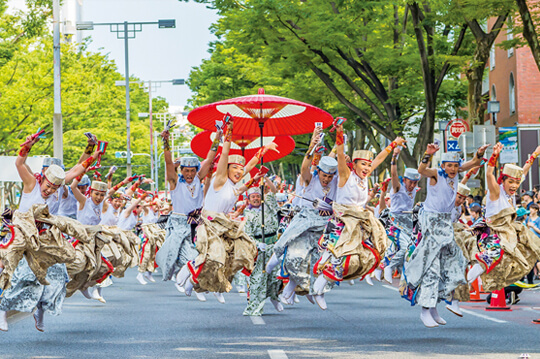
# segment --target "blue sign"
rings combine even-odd
[[[459,145],[457,140],[448,140],[447,143],[447,152],[452,152],[452,151],[456,152],[460,151]]]

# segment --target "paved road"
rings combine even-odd
[[[337,358],[341,359],[366,358],[519,358],[522,353],[530,354],[530,358],[540,358],[540,327],[531,323],[531,319],[540,317],[540,312],[531,308],[540,304],[540,292],[529,291],[523,294],[521,302],[510,312],[501,313],[485,312],[482,304],[465,304],[466,316],[460,319],[442,307],[438,310],[448,323],[445,327],[426,329],[419,320],[419,307],[411,308],[405,300],[399,298],[395,288],[377,283],[372,287],[365,284],[344,285],[327,295],[328,311],[322,311],[303,298],[300,303],[278,314],[268,302],[263,320],[242,316],[247,297],[234,292],[225,295],[227,304],[219,304],[212,295],[203,303],[179,294],[170,282],[141,285],[135,280],[136,270],[130,270],[125,278],[115,280],[114,286],[103,289],[107,304],[87,300],[78,293],[66,301],[63,315],[56,317],[46,316],[46,333],[37,332],[32,317],[19,315],[10,319],[10,332],[0,334],[1,340],[0,358],[268,358],[272,359],[301,358]]]

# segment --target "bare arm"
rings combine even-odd
[[[540,146],[538,146],[533,153],[529,159],[528,159],[523,167],[523,172],[524,176],[527,175],[527,174],[535,160],[540,154]]]
[[[310,154],[312,150],[318,143],[322,130],[321,128],[315,128],[311,141],[306,154],[303,160],[301,167],[301,176],[304,183],[308,183],[312,180],[312,175],[310,170],[312,162],[312,155]]]
[[[207,155],[207,159],[202,162],[201,167],[197,175],[201,181],[209,172],[209,171],[213,165],[213,162],[218,150],[221,137],[222,137],[222,132],[218,131],[215,138],[213,143]]]
[[[371,169],[370,174],[380,165],[393,150],[395,148],[399,146],[406,147],[405,143],[407,142],[402,138],[398,136],[394,141],[376,156],[371,165]]]
[[[72,181],[71,187],[72,191],[76,200],[78,201],[79,205],[79,210],[81,210],[84,208],[87,197],[82,194],[77,186],[79,182],[76,179]]]
[[[437,177],[437,169],[432,168],[428,168],[434,154],[439,150],[439,146],[434,144],[428,144],[425,154],[424,154],[418,169],[419,174],[425,177],[429,178],[436,183]]]
[[[271,192],[275,194],[277,193],[277,189],[273,182],[268,179],[268,177],[265,177],[265,182]]]
[[[28,193],[32,192],[36,184],[36,179],[32,172],[26,164],[26,160],[29,152],[34,144],[38,142],[40,138],[33,139],[32,136],[28,136],[26,139],[28,143],[24,144],[21,148],[15,162],[16,167],[20,177],[23,182],[23,192]]]
[[[478,149],[474,157],[469,161],[460,166],[459,170],[460,172],[467,171],[471,169],[480,165],[484,154],[486,150],[490,145],[484,145]]]
[[[336,125],[336,148],[338,167],[338,172],[339,178],[338,187],[341,188],[346,184],[350,176],[351,172],[348,166],[347,167],[347,162],[346,157],[344,151],[344,139],[343,124],[339,125]]]
[[[91,156],[94,151],[95,147],[97,144],[97,139],[95,135],[92,135],[92,138],[88,138],[88,143],[86,148],[85,149],[78,162],[78,164],[82,164],[85,161]]]
[[[166,172],[166,179],[169,185],[170,190],[175,190],[178,178],[176,173],[169,142],[170,135],[170,131],[165,130],[161,134],[163,141],[163,148],[164,152],[163,152],[165,164]]]
[[[487,165],[486,170],[486,178],[489,192],[490,196],[490,200],[494,201],[498,199],[500,195],[500,188],[495,177],[494,172],[500,152],[504,146],[500,143],[497,143],[493,149],[493,153]]]
[[[400,189],[400,183],[397,168],[397,160],[399,155],[401,151],[400,147],[396,147],[394,150],[391,163],[391,177],[392,187],[394,191],[394,193],[397,193]]]
[[[92,156],[88,157],[84,162],[80,163],[75,166],[69,171],[66,174],[65,182],[68,183],[72,181],[74,179],[82,175],[86,172],[88,168],[98,157],[101,153],[102,152],[98,149],[97,149]]]

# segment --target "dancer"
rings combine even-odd
[[[237,155],[229,155],[232,140],[233,122],[231,117],[224,135],[224,142],[215,175],[211,182],[205,201],[201,216],[201,222],[198,227],[195,242],[198,256],[187,264],[190,273],[190,277],[185,284],[185,292],[189,297],[193,288],[198,292],[210,291],[214,293],[220,303],[224,303],[223,292],[229,292],[232,287],[231,282],[236,272],[243,270],[245,274],[250,274],[253,270],[257,250],[255,242],[244,232],[242,222],[233,220],[227,216],[233,209],[239,195],[258,183],[262,176],[260,172],[247,183],[239,187],[235,187],[245,174],[249,172],[266,152],[271,149],[276,150],[276,144],[272,143],[260,149],[256,156],[254,156],[246,166],[244,157]]]
[[[267,265],[266,270],[270,274],[277,265],[281,264],[280,278],[288,278],[288,282],[283,291],[282,297],[288,304],[292,304],[295,292],[299,295],[306,295],[309,301],[313,303],[313,286],[315,279],[313,272],[313,267],[319,258],[318,247],[317,243],[323,232],[332,212],[331,202],[335,199],[337,184],[336,172],[338,163],[333,157],[323,156],[318,164],[312,161],[312,150],[318,146],[322,132],[322,128],[316,127],[307,152],[302,162],[300,183],[307,184],[303,190],[303,198],[298,204],[302,209],[294,217],[274,247],[274,252]],[[321,209],[314,208],[314,201],[319,201]],[[318,298],[321,306],[324,306],[322,294]],[[316,165],[316,169],[312,174],[310,170],[312,165]]]
[[[14,310],[25,312],[31,312],[36,308],[34,315],[36,330],[44,332],[44,313],[47,312],[52,315],[59,315],[62,310],[62,306],[66,293],[66,282],[68,278],[65,264],[54,264],[47,269],[46,280],[49,284],[45,285],[41,284],[24,257],[17,266],[11,279],[11,287],[4,292],[0,305],[0,330],[8,331],[7,311]],[[18,172],[23,184],[23,189],[18,212],[23,213],[29,212],[34,204],[46,204],[48,198],[52,195],[66,182],[82,174],[85,170],[99,155],[99,150],[86,162],[73,168],[67,176],[63,169],[57,165],[50,165],[42,175],[36,178],[32,172],[26,164],[27,157],[33,145],[39,141],[39,136],[32,135],[26,138],[26,142],[22,145],[15,163]]]
[[[67,197],[62,199],[60,203],[58,214],[59,215],[71,218],[76,220],[78,202],[73,193],[73,191],[70,186],[67,189]],[[77,185],[80,192],[85,194],[90,184],[90,178],[85,174]]]
[[[152,275],[155,270],[155,257],[157,252],[163,243],[165,238],[165,231],[160,229],[160,227],[156,224],[159,216],[160,206],[159,202],[153,200],[142,205],[143,212],[141,218],[142,223],[141,226],[142,237],[144,242],[141,246],[141,251],[140,260],[138,268],[139,272],[137,279],[141,284],[146,285],[147,281],[152,282],[156,282]]]
[[[532,233],[530,229],[519,222],[514,221],[516,209],[515,195],[519,187],[530,168],[540,153],[540,146],[535,150],[523,168],[510,164],[505,164],[498,181],[493,173],[503,145],[499,143],[493,148],[493,153],[487,165],[486,176],[488,188],[485,217],[486,221],[475,226],[474,232],[477,236],[479,253],[475,255],[478,262],[472,267],[467,276],[469,284],[482,274],[482,281],[485,291],[492,291],[501,289],[514,283],[529,273],[540,256],[540,238]]]
[[[343,126],[337,125],[336,139],[339,177],[336,199],[333,204],[333,216],[329,221],[319,242],[319,246],[323,252],[314,270],[318,275],[314,286],[315,298],[321,309],[326,309],[326,304],[322,297],[323,291],[328,281],[337,282],[362,278],[374,271],[379,264],[386,249],[386,234],[381,222],[365,207],[368,200],[368,177],[397,146],[405,146],[405,139],[398,137],[374,159],[371,150],[356,150],[353,154],[353,169],[349,169],[344,153]]]
[[[391,224],[394,228],[392,233],[396,235],[397,247],[397,252],[386,254],[384,269],[384,278],[388,283],[392,284],[392,274],[396,269],[401,271],[403,267],[406,251],[411,243],[412,227],[412,210],[414,206],[416,194],[419,190],[418,183],[420,179],[420,175],[416,169],[408,168],[404,171],[403,179],[399,179],[397,168],[397,160],[402,148],[398,147],[394,149],[391,164],[391,189],[390,196],[391,200],[390,211]],[[376,274],[377,278],[381,274]]]
[[[439,148],[436,144],[429,144],[417,172],[428,179],[427,194],[423,209],[420,214],[420,225],[422,233],[422,239],[412,254],[408,263],[405,267],[405,275],[410,291],[416,292],[415,301],[422,306],[420,318],[426,327],[433,328],[447,323],[438,314],[436,306],[441,299],[451,300],[452,291],[465,282],[464,274],[467,263],[462,252],[454,241],[454,232],[452,224],[452,212],[455,206],[455,201],[458,184],[458,173],[480,165],[483,154],[488,146],[480,147],[473,159],[461,165],[461,159],[458,153],[454,152],[442,153],[441,169],[428,168],[428,164]]]
[[[248,287],[249,293],[247,306],[243,313],[246,316],[262,316],[264,305],[266,298],[270,298],[271,302],[279,313],[283,311],[283,307],[278,298],[278,293],[281,286],[281,281],[277,279],[277,269],[272,273],[266,273],[264,266],[272,255],[274,245],[277,239],[278,221],[277,212],[279,208],[276,198],[277,189],[271,181],[265,178],[266,184],[266,188],[270,190],[269,194],[265,195],[264,204],[261,202],[261,189],[258,187],[250,188],[247,193],[248,195],[249,206],[244,210],[244,214],[246,223],[245,228],[245,232],[257,242],[258,254],[254,269],[249,277],[249,283]],[[262,220],[262,213],[261,208],[264,205],[264,223]],[[265,235],[264,242],[262,242],[262,229]]]
[[[181,292],[185,291],[181,284],[183,275],[186,279],[189,274],[187,266],[180,275],[180,270],[190,261],[195,259],[198,253],[194,245],[195,230],[200,220],[200,215],[203,204],[204,195],[202,181],[208,174],[212,168],[221,137],[221,132],[218,132],[203,164],[195,157],[182,157],[180,160],[179,175],[176,171],[169,143],[170,131],[163,131],[161,135],[163,139],[164,156],[166,167],[166,174],[171,196],[173,211],[169,217],[166,228],[167,232],[165,241],[156,256],[155,261],[161,269],[164,281],[171,280],[174,276],[176,288]],[[195,292],[197,297],[201,302],[206,300],[204,293]]]

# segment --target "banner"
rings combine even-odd
[[[504,146],[500,154],[499,160],[501,164],[509,163],[513,163],[518,164],[519,160],[518,149],[518,144],[517,127],[499,127],[499,140]]]

